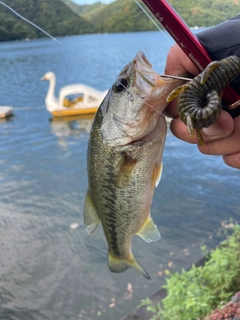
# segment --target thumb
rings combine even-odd
[[[233,119],[230,114],[229,114],[225,111],[221,111],[220,115],[215,123],[211,125],[207,128],[203,128],[202,130],[204,139],[206,142],[220,139],[224,138],[228,136],[233,132],[234,128],[234,123]]]
[[[230,136],[234,129],[234,122],[232,118],[227,112],[222,110],[216,122],[207,128],[203,128],[201,131],[203,138],[205,142],[208,142],[224,138]],[[171,122],[170,127],[173,134],[178,138],[187,142],[195,144],[198,144],[198,140],[196,136],[190,137],[189,133],[185,124],[178,118],[174,118]]]

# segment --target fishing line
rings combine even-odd
[[[16,15],[26,22],[43,32],[43,33],[49,37],[54,41],[65,48],[65,49],[69,50],[73,53],[77,55],[88,64],[92,67],[93,67],[100,72],[104,74],[107,74],[104,70],[99,68],[93,64],[92,64],[86,59],[78,52],[71,48],[67,46],[63,43],[58,40],[50,34],[40,27],[26,18],[21,15],[12,8],[3,2],[1,0],[0,3],[11,11]]]
[[[126,87],[120,82],[116,79],[111,76],[102,69],[101,69],[97,66],[91,63],[75,50],[67,46],[63,43],[57,39],[40,27],[31,21],[24,17],[16,11],[13,8],[1,1],[0,0],[0,4],[7,8],[17,16],[23,20],[36,28],[42,32],[54,41],[66,49],[70,51],[78,56],[90,66],[95,68],[99,73],[107,75],[112,79],[113,79],[114,83],[118,82],[132,97],[134,95],[130,92],[127,87]],[[140,4],[137,0],[135,0],[135,1],[143,11],[156,26],[165,36],[166,37],[165,33],[163,33],[159,26],[158,26],[152,18]],[[144,103],[154,110],[156,111],[158,110],[146,102]],[[168,41],[170,41],[169,38]]]
[[[171,37],[170,39],[164,31],[163,33],[163,31],[160,27],[158,23],[156,23],[152,17],[138,0],[134,0],[136,3],[147,16],[157,28],[164,36],[172,46],[175,43]]]

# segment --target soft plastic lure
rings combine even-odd
[[[225,86],[232,82],[240,73],[240,59],[236,56],[230,56],[219,61],[214,61],[208,64],[204,71],[199,74],[192,80],[188,83],[182,86],[175,88],[170,94],[167,99],[168,102],[172,101],[176,96],[180,95],[178,103],[178,113],[181,120],[187,125],[190,136],[192,136],[195,129],[200,144],[204,143],[202,136],[199,130],[204,127],[208,127],[215,122],[219,115],[222,108],[222,92]]]

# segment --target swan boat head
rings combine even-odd
[[[49,72],[45,73],[41,80],[48,80],[49,82],[49,86],[47,94],[45,98],[45,102],[47,110],[50,111],[50,112],[59,108],[59,102],[58,98],[56,98],[55,94],[56,78],[55,74],[52,72]]]

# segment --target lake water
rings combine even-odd
[[[225,166],[221,158],[201,155],[196,147],[180,141],[168,133],[163,159],[164,169],[161,182],[155,193],[152,208],[152,216],[162,235],[162,240],[149,244],[134,236],[133,253],[153,278],[149,282],[135,271],[130,269],[121,274],[112,274],[107,267],[107,247],[101,226],[88,238],[83,223],[83,211],[84,199],[87,188],[86,153],[91,119],[73,119],[69,121],[50,121],[51,116],[45,109],[44,100],[49,83],[39,81],[46,71],[56,72],[57,80],[56,95],[61,86],[72,83],[81,82],[101,90],[108,89],[123,66],[133,58],[138,50],[143,50],[156,71],[163,72],[167,52],[171,44],[161,32],[139,33],[73,36],[60,39],[66,46],[80,53],[82,58],[50,39],[16,42],[0,43],[0,105],[14,106],[14,116],[8,121],[0,121],[0,320],[56,320],[101,319],[108,320],[119,319],[139,304],[139,300],[155,293],[164,282],[164,270],[176,271],[188,267],[201,257],[200,246],[205,243],[211,248],[218,244],[220,238],[215,234],[223,221],[232,218],[238,220],[240,215],[239,194],[239,171]],[[70,227],[74,222],[80,225],[76,230]]]

